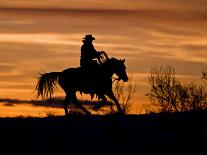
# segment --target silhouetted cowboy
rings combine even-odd
[[[96,69],[100,66],[99,65],[96,60],[93,59],[98,58],[101,56],[101,52],[97,51],[96,50],[93,45],[92,43],[95,39],[92,35],[88,34],[90,35],[86,35],[83,41],[83,44],[81,48],[81,53],[80,66],[85,69]]]

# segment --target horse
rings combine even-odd
[[[101,64],[98,70],[94,71],[90,71],[84,70],[80,67],[76,68],[70,68],[66,69],[61,72],[52,72],[41,74],[37,83],[36,88],[37,94],[37,98],[41,96],[44,99],[51,98],[51,97],[55,90],[56,85],[58,82],[60,86],[64,91],[66,95],[63,104],[65,115],[69,114],[68,110],[68,106],[69,102],[72,102],[78,107],[86,114],[92,114],[88,110],[79,103],[77,99],[76,92],[84,93],[85,94],[89,94],[92,96],[97,95],[98,99],[104,101],[98,106],[94,106],[93,110],[99,109],[102,105],[106,104],[107,100],[106,96],[108,96],[116,105],[119,112],[123,113],[122,109],[112,90],[112,77],[115,73],[118,77],[118,80],[122,80],[124,82],[128,82],[128,77],[126,72],[126,68],[124,63],[126,59],[107,58],[105,62]]]

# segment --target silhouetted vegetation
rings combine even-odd
[[[134,94],[136,93],[137,88],[136,83],[132,77],[130,77],[127,83],[124,83],[120,81],[116,81],[113,86],[113,91],[117,99],[120,104],[122,109],[125,114],[128,114],[133,106],[134,102],[133,101]],[[111,104],[111,112],[109,113],[114,113],[117,111],[114,108],[113,104]]]
[[[153,68],[151,71],[149,78],[149,82],[151,87],[150,91],[151,92],[146,95],[149,97],[157,112],[180,112],[196,110],[207,110],[207,93],[206,89],[203,85],[199,85],[191,82],[192,83],[183,83],[176,79],[175,74],[174,68],[170,66],[166,66],[168,67]],[[205,73],[204,76],[205,78]]]
[[[207,70],[205,71],[203,71],[202,74],[202,79],[203,79],[207,80]]]

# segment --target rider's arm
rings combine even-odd
[[[101,51],[97,51],[92,44],[91,49],[92,54],[93,52],[93,57],[96,58],[100,57],[101,53]]]

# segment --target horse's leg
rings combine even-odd
[[[93,106],[93,110],[97,110],[104,106],[104,104],[105,106],[107,102],[107,98],[103,95],[102,96],[98,96],[103,100],[101,102]]]
[[[118,110],[119,110],[120,113],[123,113],[123,111],[119,103],[114,94],[112,90],[108,92],[107,95],[107,96],[113,100],[116,105]]]
[[[65,115],[66,115],[70,114],[68,113],[68,109],[69,97],[68,98],[69,94],[68,96],[66,92],[66,96],[63,102],[63,106],[65,111]]]
[[[80,108],[83,112],[89,115],[91,114],[86,108],[81,105],[78,101],[75,93],[70,93],[72,101],[73,101],[76,106]]]

